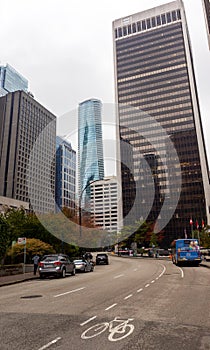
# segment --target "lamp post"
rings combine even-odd
[[[79,234],[81,239],[82,235],[82,207],[81,209],[82,196],[84,192],[87,188],[87,187],[96,182],[100,180],[93,180],[95,181],[88,182],[84,188],[83,188],[79,197]]]
[[[79,233],[81,239],[82,236],[82,207],[81,209],[82,196],[84,192],[87,188],[87,187],[96,182],[101,181],[108,181],[110,180],[108,177],[107,179],[99,180],[100,179],[94,180],[92,181],[87,183],[86,185],[82,190],[79,197]]]

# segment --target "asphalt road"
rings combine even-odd
[[[51,278],[43,280],[35,280],[0,288],[0,350],[42,350],[46,349],[67,350],[108,350],[113,349],[128,350],[152,349],[159,350],[206,350],[210,349],[210,269],[203,267],[177,267],[168,261],[153,259],[135,259],[110,257],[110,266],[96,266],[94,273],[79,274],[62,279]]]

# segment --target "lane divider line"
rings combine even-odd
[[[121,274],[116,276],[113,278],[115,279],[119,278],[125,275],[123,274]]]
[[[117,305],[117,303],[115,303],[105,309],[105,311],[109,310]]]
[[[137,290],[137,293],[141,292],[143,289],[144,288],[141,288]]]
[[[149,283],[154,283],[156,281],[154,280],[153,280]]]
[[[184,272],[182,268],[178,267],[180,269],[181,273],[181,278],[184,278]]]
[[[58,342],[61,338],[62,337],[59,337],[53,340],[47,344],[45,345],[40,348],[39,349],[39,350],[43,350],[48,348],[52,345]]]
[[[127,296],[123,299],[126,300],[133,296],[133,294],[131,294]]]
[[[56,295],[54,295],[55,298],[58,297],[66,295],[72,293],[74,293],[81,290],[85,289],[87,287],[82,287],[80,288],[66,292]]]
[[[150,284],[146,284],[145,287],[146,288],[150,286]]]
[[[92,317],[80,324],[80,326],[83,326],[95,319],[97,316],[94,316]]]

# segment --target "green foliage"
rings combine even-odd
[[[49,244],[41,241],[42,240],[32,238],[28,238],[26,241],[26,261],[31,264],[32,258],[33,256],[37,254],[37,255],[41,256],[45,254],[55,253],[56,252],[53,247]],[[19,244],[17,243],[12,246],[7,253],[8,256],[12,256],[15,262],[21,262],[23,261],[24,249],[24,244]]]
[[[0,215],[0,262],[4,263],[4,260],[7,254],[8,249],[10,249],[13,241],[17,241],[19,237],[26,237],[27,239],[34,238],[43,242],[47,243],[52,246],[55,252],[62,252],[72,256],[77,254],[79,250],[77,246],[71,244],[65,243],[69,237],[70,234],[56,215],[46,215],[47,225],[48,228],[52,227],[56,227],[58,236],[56,237],[52,234],[43,226],[35,215],[31,213],[30,214],[26,213],[24,209],[20,208],[21,209],[9,209],[3,214],[2,212]],[[75,228],[73,227],[73,228],[75,232]]]

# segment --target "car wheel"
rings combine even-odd
[[[71,274],[73,276],[74,276],[76,272],[74,267]]]
[[[65,267],[62,271],[62,275],[61,273],[62,278],[65,278],[66,276],[66,272]]]

